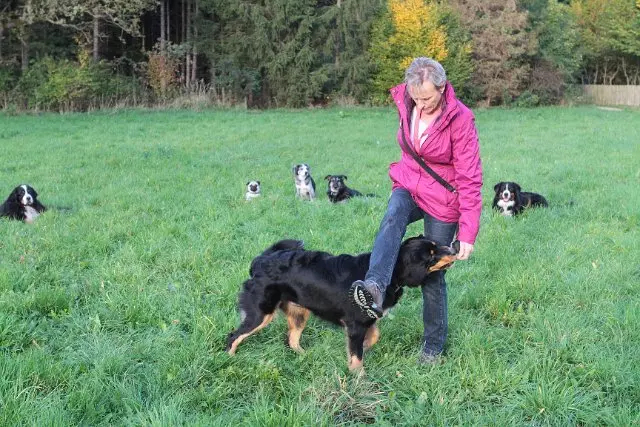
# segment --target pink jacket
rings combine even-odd
[[[477,133],[474,122],[475,118],[470,109],[457,99],[452,86],[447,82],[444,94],[446,102],[446,109],[429,127],[427,139],[422,145],[419,154],[426,164],[456,189],[457,193],[451,193],[433,178],[406,152],[402,138],[402,130],[408,143],[412,145],[410,121],[414,104],[406,89],[406,84],[401,84],[391,89],[391,95],[398,109],[402,126],[398,130],[397,136],[402,152],[401,161],[390,164],[389,175],[393,183],[393,189],[400,188],[408,190],[417,204],[421,209],[439,220],[447,222],[459,222],[458,240],[473,244],[478,233],[482,202],[481,196],[482,172]]]

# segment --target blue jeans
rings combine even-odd
[[[459,224],[440,221],[420,209],[413,200],[409,192],[403,189],[397,189],[392,192],[387,209],[374,242],[369,269],[364,280],[375,282],[383,292],[390,283],[400,247],[408,225],[420,219],[424,219],[424,233],[425,237],[441,245],[451,245]],[[446,339],[448,327],[447,310],[447,294],[444,270],[431,274],[422,286],[423,301],[424,343],[423,351],[428,354],[435,355],[442,353]]]

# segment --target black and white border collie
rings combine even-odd
[[[328,182],[328,186],[327,195],[329,199],[332,203],[336,203],[345,201],[353,197],[362,196],[362,193],[354,189],[349,188],[344,181],[348,179],[346,175],[328,175],[324,177]]]
[[[31,186],[24,184],[15,187],[7,199],[0,206],[0,217],[6,217],[23,221],[31,224],[40,214],[46,210],[46,207],[39,202],[37,198],[38,194]]]
[[[498,211],[504,216],[512,216],[520,214],[526,209],[533,206],[540,207],[547,207],[548,203],[542,195],[535,193],[522,191],[520,185],[514,182],[499,182],[494,186],[495,196],[493,200],[492,207]]]
[[[304,200],[308,200],[312,201],[316,198],[315,191],[316,187],[315,182],[311,176],[310,171],[310,167],[306,162],[301,164],[298,164],[293,167],[293,171],[296,191],[296,196]]]
[[[254,180],[255,181],[251,181],[247,182],[246,187],[245,200],[248,201],[258,197],[261,195],[261,185],[260,181]]]

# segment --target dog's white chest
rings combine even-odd
[[[40,214],[37,210],[30,206],[25,206],[25,222],[32,223]]]
[[[298,194],[302,197],[307,197],[313,199],[315,196],[315,192],[312,185],[310,183],[306,183],[302,182],[303,183],[296,183],[296,187]]]
[[[509,201],[499,200],[496,205],[502,209],[502,215],[508,216],[512,216],[513,214],[513,210],[508,208],[513,208],[513,207],[515,203],[514,201]]]
[[[311,193],[309,192],[313,189],[312,188],[310,185],[303,182],[304,183],[297,184],[299,183],[296,183],[296,187],[297,187],[299,193],[303,194],[304,193]]]

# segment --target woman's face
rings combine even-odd
[[[431,81],[426,81],[420,85],[409,85],[408,88],[409,94],[416,104],[416,108],[424,114],[431,114],[436,112],[440,105],[443,95],[444,86],[439,89]]]

